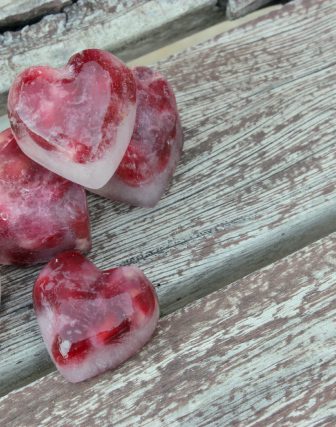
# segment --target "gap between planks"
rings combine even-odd
[[[0,0],[0,31],[2,33],[9,28],[13,28],[17,31],[17,26],[22,28],[32,20],[41,18],[47,14],[60,12],[65,6],[69,6],[72,2],[69,0]]]
[[[272,0],[224,0],[224,3],[227,3],[226,10],[226,14],[229,19],[235,19],[245,15],[252,11],[260,8],[272,2]],[[221,0],[218,2],[221,3]]]
[[[142,351],[116,370],[108,372],[92,380],[77,384],[69,384],[56,372],[0,399],[0,416],[3,426],[24,427],[31,425],[59,427],[66,425],[87,426],[167,426],[171,427],[232,426],[334,426],[336,422],[336,286],[336,234],[332,234],[279,261],[179,310],[159,321],[157,332],[152,341]]]
[[[336,5],[332,0],[320,1],[298,1],[219,36],[160,62],[156,67],[168,76],[176,90],[186,137],[184,155],[170,190],[157,207],[151,210],[135,209],[111,203],[94,196],[89,196],[95,249],[91,256],[100,268],[108,268],[112,264],[137,263],[156,284],[163,313],[175,310],[182,305],[267,264],[335,230],[336,222],[335,196],[336,180],[334,140],[336,126],[335,105],[335,31]],[[3,314],[0,335],[0,344],[7,343],[0,350],[0,371],[3,392],[44,374],[51,365],[38,332],[31,305],[31,286],[40,267],[21,270],[9,267],[4,276]]]

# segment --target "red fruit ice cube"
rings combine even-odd
[[[91,242],[89,220],[85,191],[78,185],[72,183],[45,169],[30,159],[20,150],[10,129],[0,132],[0,264],[21,264],[25,265],[46,262],[57,253],[69,249],[76,249],[82,251],[90,250]]]
[[[180,121],[175,98],[172,88],[167,81],[161,74],[146,67],[137,67],[132,70],[137,83],[137,112],[135,126],[131,141],[119,166],[112,178],[103,188],[92,191],[105,197],[135,205],[147,207],[153,206],[157,203],[167,187],[179,161],[183,144],[183,140]]]
[[[78,382],[92,377],[109,369],[114,368],[137,352],[151,337],[155,329],[159,315],[158,301],[154,288],[144,274],[136,267],[130,266],[101,271],[83,256],[77,252],[68,251],[58,255],[43,269],[34,285],[33,293],[34,307],[42,335],[48,351],[59,372],[69,381]]]
[[[131,70],[111,53],[96,49],[87,49],[72,56],[66,66],[58,69],[42,66],[28,68],[18,75],[10,89],[8,101],[9,117],[12,129],[21,148],[27,156],[48,169],[74,182],[94,188],[100,188],[109,180],[118,166],[130,141],[134,126],[136,111],[136,84]]]

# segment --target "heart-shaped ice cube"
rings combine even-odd
[[[93,191],[96,193],[108,198],[128,203],[134,205],[148,207],[153,206],[157,203],[164,192],[175,170],[180,157],[183,143],[180,121],[175,98],[172,88],[163,76],[147,67],[136,67],[132,70],[137,83],[137,112],[135,126],[131,141],[121,162],[116,172],[107,184],[103,188]],[[115,165],[111,165],[113,170]]]
[[[89,219],[85,191],[79,186],[45,169],[26,156],[19,148],[10,129],[0,133],[0,264],[33,264],[47,261],[58,252],[70,249],[85,251],[89,250],[91,246]]]
[[[50,261],[40,274],[35,284],[33,292],[34,307],[45,344],[52,359],[61,374],[71,382],[78,382],[94,376],[107,370],[114,368],[138,351],[151,337],[155,329],[159,314],[158,302],[153,286],[141,271],[136,267],[132,266],[116,268],[102,272],[77,252],[64,252]]]
[[[134,126],[136,110],[136,84],[132,73],[127,66],[109,52],[96,49],[88,49],[73,55],[65,67],[57,69],[41,66],[28,68],[17,76],[9,92],[8,107],[10,122],[18,143],[27,156],[52,171],[74,182],[94,188],[100,188],[109,180],[118,166],[130,141]]]

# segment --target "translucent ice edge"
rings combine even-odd
[[[55,364],[59,372],[70,382],[75,383],[91,378],[101,373],[115,368],[135,354],[139,352],[144,345],[149,341],[155,331],[159,316],[159,308],[157,302],[154,311],[147,324],[135,329],[127,335],[127,338],[119,343],[114,343],[109,345],[105,345],[99,348],[94,348],[91,354],[88,354],[83,361],[71,364],[67,366],[59,366]],[[51,349],[52,347],[52,342],[55,335],[55,331],[52,325],[52,314],[48,314],[48,309],[44,309],[38,316],[38,322],[49,353],[52,359]]]
[[[71,181],[86,187],[94,189],[98,189],[104,186],[109,180],[117,168],[125,153],[132,136],[135,121],[136,111],[136,103],[129,108],[128,113],[123,121],[119,126],[116,135],[116,141],[110,149],[106,150],[102,158],[98,160],[82,164],[77,163],[66,158],[60,153],[47,151],[34,142],[34,141],[28,134],[24,138],[24,142],[18,139],[18,143],[23,152],[29,157],[47,169]]]
[[[174,144],[172,150],[172,154],[168,164],[165,169],[161,174],[156,175],[152,181],[135,187],[130,186],[125,183],[115,175],[111,179],[104,187],[97,189],[87,188],[87,190],[106,198],[117,201],[137,206],[148,208],[154,207],[158,202],[170,185],[173,176],[176,168],[181,156],[183,144],[183,137],[181,125],[178,118],[176,138],[177,142]]]

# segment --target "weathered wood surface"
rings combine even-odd
[[[226,14],[229,19],[236,19],[272,2],[272,0],[227,0]]]
[[[62,13],[48,15],[39,22],[15,32],[6,32],[0,36],[0,114],[4,114],[6,102],[7,92],[13,79],[17,73],[28,66],[36,64],[49,64],[54,67],[64,65],[73,53],[89,47],[103,48],[114,52],[124,59],[130,59],[157,48],[168,42],[204,27],[215,23],[224,18],[224,13],[216,7],[216,0],[111,0],[80,0],[64,9]]]
[[[63,7],[71,4],[71,0],[4,0],[0,0],[0,32],[4,27],[6,28],[11,25],[23,23],[35,18],[42,16],[48,13],[53,13],[61,11]]]
[[[161,320],[155,338],[141,353],[116,370],[88,382],[74,385],[68,383],[57,373],[53,373],[22,389],[0,399],[0,417],[3,426],[112,426],[268,426],[336,426],[336,234],[333,234],[227,287],[195,302]]]
[[[163,313],[170,312],[187,303],[280,258],[336,229],[336,157],[335,144],[336,122],[336,68],[335,64],[336,42],[336,5],[333,0],[292,2],[270,15],[183,52],[157,65],[168,77],[176,90],[185,132],[185,151],[171,189],[156,208],[148,210],[123,206],[93,196],[89,197],[93,234],[92,259],[102,268],[125,263],[137,263],[156,284]],[[31,289],[39,267],[23,269],[8,267],[3,270],[0,343],[0,389],[4,392],[43,373],[50,368],[50,362],[40,338],[32,309]]]
[[[8,126],[9,128],[9,121],[7,115],[3,116],[0,116],[0,131],[1,131],[7,128]]]

